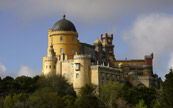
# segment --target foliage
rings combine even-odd
[[[144,104],[144,100],[142,100],[144,99],[140,100],[138,104],[135,104],[137,105],[133,108],[146,108],[148,107]]]
[[[127,100],[129,104],[133,106],[137,104],[139,101],[139,100],[143,99],[148,108],[152,107],[152,104],[156,98],[156,93],[157,95],[155,88],[151,87],[147,88],[148,87],[143,87],[137,88],[139,87],[135,87],[132,89],[128,90],[128,92],[125,96],[125,98],[124,96],[125,100]]]
[[[121,84],[117,82],[115,83],[109,83],[105,85],[101,88],[100,95],[100,100],[105,104],[103,105],[107,108],[114,108],[118,107],[117,102],[116,104],[117,99],[121,97],[122,92],[123,84]]]
[[[96,95],[96,91],[95,93],[96,89],[96,86],[92,85],[87,85],[83,87],[82,87],[80,91],[80,94],[78,95],[80,95],[77,99],[75,103],[75,107],[78,108],[98,108],[99,103],[98,105],[98,99]]]
[[[76,96],[75,92],[72,86],[73,85],[70,85],[64,77],[60,76],[52,76],[46,77],[42,76],[38,81],[39,88],[49,88],[53,91],[58,93],[58,95],[63,96],[67,95],[68,94],[75,96]]]
[[[48,88],[43,88],[36,91],[36,92],[29,97],[30,107],[31,108],[63,108],[63,101],[61,97],[57,95],[59,94],[55,92],[53,92]]]
[[[162,87],[163,85],[163,92],[162,99],[163,103],[162,101],[162,107],[171,108],[172,108],[173,104],[173,68],[172,70],[171,68],[169,73],[165,75],[165,79],[166,77],[165,82],[164,80]]]

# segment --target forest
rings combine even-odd
[[[170,69],[168,73],[165,76],[165,80],[161,82],[161,86],[159,90],[153,87],[133,87],[129,82],[123,83],[110,83],[106,84],[100,88],[99,88],[94,85],[87,85],[82,88],[81,89],[78,96],[76,94],[74,90],[72,85],[68,83],[68,82],[64,77],[60,76],[52,76],[48,77],[38,76],[33,77],[23,76],[16,77],[15,79],[9,76],[2,79],[0,77],[0,108],[173,108],[173,69]]]

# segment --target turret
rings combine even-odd
[[[45,56],[45,62],[44,73],[42,74],[47,75],[55,75],[56,73],[56,60],[57,60],[55,56],[55,52],[54,51],[52,43],[49,48],[49,52],[47,56],[46,58]]]
[[[91,83],[89,82],[90,80],[90,76],[89,78],[90,72],[90,68],[89,68],[91,64],[91,60],[90,62],[91,56],[87,55],[75,55],[74,58],[74,79],[73,86],[75,90],[77,93],[77,95],[80,89],[81,88],[85,86],[85,85]]]
[[[112,61],[115,60],[114,53],[114,45],[112,44],[113,38],[113,34],[109,35],[107,34],[109,33],[105,33],[105,35],[101,34],[102,46],[103,44],[103,50],[107,50],[105,49],[107,45],[108,51],[107,49],[109,56],[109,57]]]

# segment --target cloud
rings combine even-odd
[[[150,14],[148,15],[142,15],[138,17],[136,19],[128,30],[124,32],[123,37],[126,42],[130,45],[130,53],[129,51],[130,56],[134,58],[136,57],[140,58],[144,56],[143,55],[149,54],[153,52],[155,56],[154,57],[154,72],[158,73],[160,76],[164,76],[168,71],[167,66],[166,67],[163,65],[168,64],[167,60],[165,63],[165,58],[170,55],[171,59],[170,57],[169,65],[172,65],[173,59],[173,49],[172,45],[173,39],[173,35],[172,37],[173,32],[172,27],[173,29],[173,15],[163,14]]]
[[[32,77],[36,75],[40,75],[41,72],[38,70],[33,69],[28,67],[29,66],[23,66],[25,65],[21,66],[20,67],[18,73],[17,71],[17,76],[23,76],[21,75],[28,76]]]
[[[4,77],[6,73],[6,66],[4,64],[0,63],[0,77]]]
[[[0,9],[6,11],[13,12],[11,13],[15,14],[21,19],[25,20],[38,18],[39,17],[52,15],[65,13],[74,18],[80,17],[80,20],[88,22],[92,22],[100,20],[109,21],[108,19],[111,19],[115,21],[116,19],[120,19],[126,16],[133,15],[136,13],[155,11],[157,12],[164,11],[164,9],[168,9],[166,8],[172,9],[173,5],[173,0],[14,0],[1,0],[0,3]]]
[[[173,52],[171,52],[169,56],[170,56],[170,59],[168,63],[168,69],[173,68]]]

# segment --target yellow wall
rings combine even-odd
[[[75,52],[79,53],[79,44],[78,37],[78,33],[70,31],[52,31],[51,28],[48,32],[48,49],[51,43],[51,38],[53,38],[53,47],[56,54],[56,55],[60,55],[61,54],[60,52],[60,48],[63,48],[63,53],[67,55],[68,55],[68,59],[72,59],[75,53],[73,55],[72,50],[73,48],[75,51]],[[60,37],[62,36],[63,37],[63,41],[60,41]],[[74,37],[74,41],[72,41],[72,37]],[[49,51],[48,52],[49,54]]]
[[[132,60],[127,61],[129,60],[126,61],[126,60],[122,61],[115,61],[114,63],[118,65],[120,63],[122,63],[124,65],[128,64],[131,65],[136,65],[136,66],[145,64],[144,60],[135,61],[134,59],[134,61]]]

